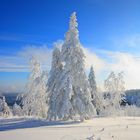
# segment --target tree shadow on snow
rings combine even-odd
[[[46,127],[48,128],[49,126],[53,128],[54,127],[56,128],[55,126],[59,127],[58,128],[62,128],[61,125],[69,125],[80,123],[80,121],[50,121],[42,120],[28,119],[19,118],[15,119],[0,119],[0,131],[6,131],[20,129],[33,128],[42,127]],[[69,127],[71,126],[67,126]]]

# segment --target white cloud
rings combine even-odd
[[[86,56],[85,59],[85,65],[87,70],[89,70],[91,66],[93,66],[96,73],[98,73],[98,74],[104,69],[105,65],[106,62],[102,59],[93,51],[86,48],[83,48],[85,56]]]
[[[136,88],[140,88],[140,75],[139,77],[140,69],[140,57],[138,56],[133,55],[129,53],[116,52],[112,52],[101,50],[100,49],[100,54],[101,52],[102,56],[103,57],[99,56],[93,52],[88,50],[89,49],[84,49],[84,51],[86,55],[86,67],[88,70],[90,66],[93,65],[94,67],[97,79],[100,86],[103,87],[103,80],[107,77],[111,70],[112,71],[118,72],[123,71],[125,75],[126,90],[127,89]]]
[[[19,51],[19,55],[25,57],[29,58],[33,56],[39,60],[40,61],[45,61],[45,58],[47,61],[47,58],[50,58],[52,49],[49,49],[46,45],[40,46],[29,45],[25,47],[24,46],[23,51],[22,49],[20,53]]]
[[[120,53],[118,52],[114,53],[109,57],[115,61],[111,63],[109,63],[108,68],[109,70],[113,70],[117,72],[120,71],[124,71],[125,75],[126,88],[128,89],[133,88],[140,88],[140,79],[139,75],[140,69],[140,57],[138,57],[128,53]]]
[[[40,46],[29,45],[29,46],[24,47],[24,48],[20,53],[19,51],[19,56],[23,56],[22,57],[27,59],[28,61],[32,56],[34,57],[42,63],[43,67],[49,70],[51,65],[52,49],[48,48],[46,45]]]
[[[42,63],[44,69],[45,68],[49,70],[50,68],[51,63],[52,49],[49,48],[45,45],[41,46],[28,46],[24,47],[21,51],[16,54],[18,55],[12,56],[0,56],[0,71],[3,72],[28,72],[29,70],[29,58],[30,60],[31,56],[34,56],[36,58]]]
[[[126,87],[127,89],[136,88],[140,88],[140,78],[139,74],[140,70],[140,57],[129,53],[116,52],[112,52],[103,50],[90,50],[86,48],[83,48],[84,52],[86,56],[85,62],[86,70],[89,71],[90,66],[93,65],[94,67],[97,81],[100,86],[103,87],[103,83],[105,78],[107,77],[110,72],[110,71],[121,72],[119,71],[124,71],[125,75]],[[0,62],[0,71],[17,72],[22,72],[29,71],[29,67],[28,62],[29,57],[33,55],[34,56],[39,60],[41,61],[44,66],[43,67],[49,71],[50,70],[51,62],[52,49],[51,49],[44,45],[45,46],[26,46],[21,52],[16,55],[18,56],[0,56],[1,61]],[[13,87],[13,86],[14,85],[10,86]]]

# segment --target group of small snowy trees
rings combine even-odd
[[[12,113],[9,107],[6,102],[4,95],[1,99],[0,97],[0,117],[8,117],[12,115]]]

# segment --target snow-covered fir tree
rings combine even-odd
[[[48,115],[50,120],[51,118],[56,119],[66,119],[73,118],[79,115],[80,119],[87,119],[93,117],[94,114],[95,116],[95,110],[93,105],[91,102],[90,89],[88,80],[85,71],[84,59],[85,57],[79,40],[79,36],[78,29],[77,30],[78,25],[76,17],[76,13],[74,11],[71,16],[70,18],[69,29],[65,37],[64,43],[62,46],[60,62],[60,65],[61,71],[59,75],[59,81],[53,90],[55,90],[54,91],[50,97],[50,105]]]
[[[0,98],[0,117],[8,117],[12,116],[12,113],[8,105],[7,105],[5,97],[3,96],[1,100]]]
[[[70,100],[71,100],[72,92],[72,88],[71,81],[69,75],[69,73],[65,73],[64,69],[62,69],[62,72],[60,76],[59,75],[59,80],[55,85],[54,89],[51,95],[50,96],[49,104],[50,106],[48,112],[48,119],[51,120],[55,120],[59,119],[62,120],[66,120],[70,118],[72,114],[71,115],[72,111],[72,106]]]
[[[31,60],[31,72],[25,91],[25,95],[23,97],[22,101],[23,111],[25,115],[33,116],[42,118],[46,117],[47,113],[46,95],[47,88],[46,85],[47,78],[47,74],[46,72],[42,72],[40,64],[36,59],[32,57]]]
[[[97,85],[96,84],[94,71],[93,66],[91,66],[90,71],[88,78],[90,84],[91,90],[91,95],[92,99],[95,99],[95,97],[97,93]]]
[[[59,80],[59,76],[61,72],[62,68],[60,57],[61,57],[61,52],[60,48],[56,42],[54,45],[54,49],[52,53],[52,60],[51,69],[49,74],[48,83],[47,81],[48,93],[49,94],[48,97],[52,95],[50,94],[52,94],[54,89],[56,85],[56,83],[60,82],[57,80]]]
[[[72,97],[71,98],[71,103],[73,107],[73,114],[78,115],[83,119],[89,118],[95,115],[95,111],[94,107],[91,102],[90,88],[89,84],[88,79],[85,72],[85,67],[84,63],[85,57],[82,47],[80,43],[79,36],[79,32],[77,28],[78,26],[76,15],[75,11],[74,13],[73,12],[70,18],[69,29],[67,33],[66,34],[64,43],[62,47],[62,61],[66,62],[65,63],[65,71],[69,73],[71,80],[73,92],[74,93]]]
[[[98,114],[102,111],[103,108],[102,99],[99,95],[99,92],[98,92],[96,83],[94,71],[93,66],[91,66],[90,71],[88,78],[90,86],[92,101],[92,102],[95,107]]]
[[[70,100],[71,102],[71,98],[73,94],[71,80],[68,73],[65,73],[64,77],[63,78],[65,79],[62,79],[64,83],[62,84],[60,88],[60,92],[64,93],[59,95],[61,96],[57,98],[58,100],[58,102],[56,102],[58,105],[58,109],[60,109],[60,113],[59,111],[58,114],[59,118],[64,118],[62,119],[66,120],[70,117],[71,117],[73,112],[71,111],[73,110]]]
[[[107,99],[106,97],[107,103],[107,109],[108,107],[113,109],[111,110],[110,108],[111,113],[111,114],[116,112],[116,111],[120,110],[120,105],[125,96],[125,89],[124,85],[125,83],[123,77],[123,72],[121,72],[116,75],[115,74],[114,72],[111,72],[108,77],[105,81],[105,83],[104,84],[107,96],[106,95]]]
[[[65,73],[64,66],[61,60],[61,52],[59,44],[56,43],[54,46],[54,49],[52,55],[52,65],[51,67],[50,76],[48,80],[48,93],[49,91],[48,98],[50,99],[49,102],[50,106],[48,112],[48,119],[51,120],[62,119],[67,119],[68,114],[70,116],[70,112],[68,113],[69,109],[68,108],[72,105],[70,105],[70,101],[68,96],[70,96],[69,94],[70,91],[69,86],[70,82],[68,74]],[[64,110],[65,107],[68,106],[69,104],[70,106]],[[61,100],[59,99],[62,98]],[[63,80],[63,84],[62,82]]]

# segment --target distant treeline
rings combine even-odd
[[[130,90],[126,90],[125,92],[126,96],[126,100],[127,104],[131,105],[135,105],[139,107],[140,107],[140,89],[132,89]],[[15,102],[18,104],[19,104],[19,101],[16,101],[17,96],[22,93],[5,93],[1,94],[1,95],[5,96],[7,104],[10,106],[13,106]]]
[[[7,106],[13,106],[16,101],[17,96],[21,93],[2,93],[0,97],[5,96],[7,104],[9,105]]]

